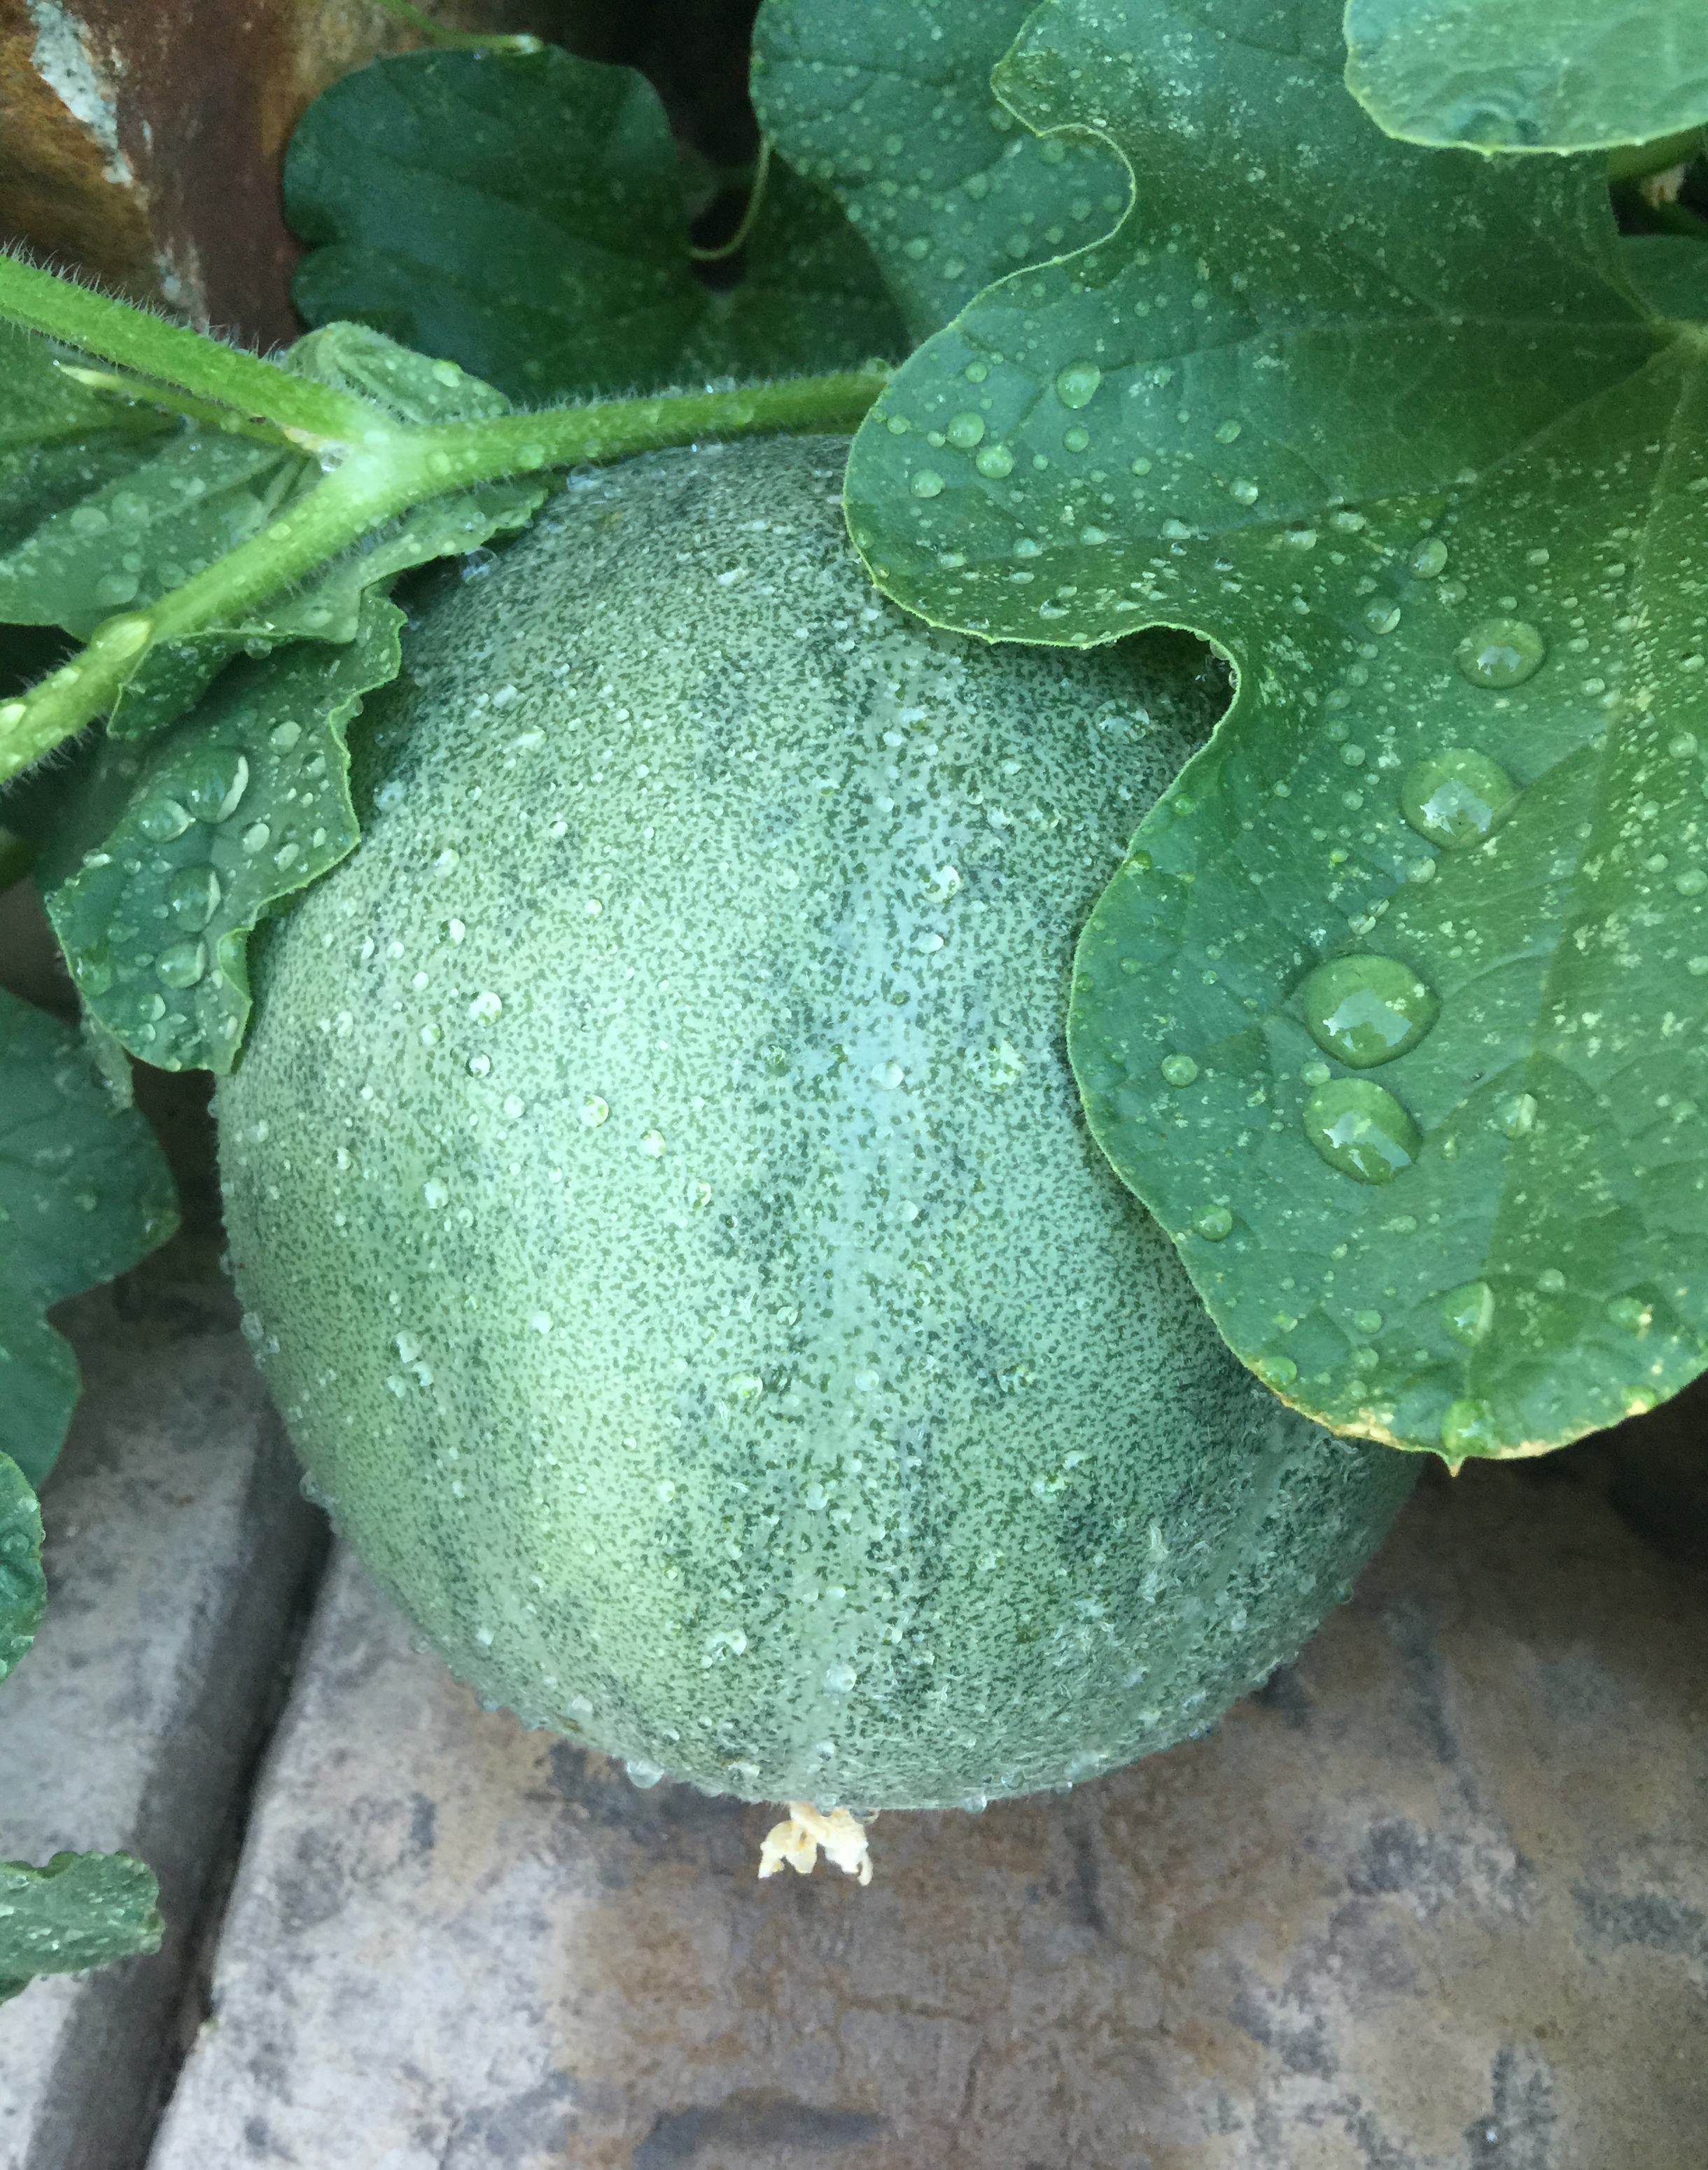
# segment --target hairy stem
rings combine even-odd
[[[270,420],[312,447],[360,439],[384,418],[366,403],[131,305],[52,275],[11,255],[0,255],[0,318],[254,418]]]
[[[739,390],[679,394],[429,426],[371,425],[339,466],[263,529],[145,611],[121,614],[99,626],[84,650],[21,698],[0,704],[0,783],[109,709],[149,646],[236,624],[387,520],[433,498],[508,475],[607,460],[713,436],[768,430],[851,431],[888,381],[889,370],[876,363],[862,371],[767,383]]]

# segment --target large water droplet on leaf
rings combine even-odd
[[[993,444],[981,448],[974,456],[974,465],[978,471],[988,478],[1003,479],[1011,473],[1015,463],[1013,454],[1008,447],[1001,444]]]
[[[192,764],[181,785],[180,796],[195,818],[212,825],[223,821],[235,811],[245,791],[250,773],[246,756],[235,749],[221,747],[211,750]]]
[[[1422,1148],[1422,1134],[1400,1102],[1385,1088],[1363,1079],[1337,1079],[1315,1091],[1303,1111],[1303,1127],[1309,1141],[1328,1165],[1364,1183],[1385,1184],[1414,1162]]]
[[[1407,967],[1394,958],[1374,954],[1355,954],[1329,960],[1311,972],[1300,991],[1305,1023],[1318,1045],[1352,1067],[1366,1068],[1393,1060],[1417,1045],[1436,1021],[1441,1005],[1433,992]]]
[[[976,413],[969,411],[955,415],[947,425],[944,435],[948,444],[960,450],[969,451],[979,444],[985,433],[985,420]]]
[[[1190,1056],[1177,1053],[1166,1057],[1160,1065],[1161,1073],[1166,1082],[1173,1087],[1181,1088],[1192,1084],[1198,1075],[1198,1066]]]
[[[1233,1228],[1233,1216],[1230,1209],[1222,1205],[1209,1205],[1200,1208],[1193,1214],[1191,1223],[1192,1230],[1205,1241],[1222,1242]]]
[[[1447,1292],[1441,1299],[1441,1316],[1449,1334],[1465,1346],[1474,1346],[1484,1339],[1492,1323],[1495,1307],[1492,1291],[1486,1283],[1478,1279],[1462,1285]]]
[[[197,984],[203,976],[206,967],[206,947],[200,940],[187,940],[173,944],[161,953],[156,962],[156,974],[163,984],[174,988],[186,988]]]
[[[1059,372],[1055,381],[1057,396],[1064,406],[1076,409],[1087,406],[1095,395],[1102,381],[1102,370],[1095,362],[1082,360],[1071,362]]]
[[[1422,539],[1413,550],[1407,562],[1407,569],[1413,577],[1421,580],[1435,578],[1440,575],[1448,562],[1448,546],[1438,537],[1431,536]]]
[[[1519,788],[1503,767],[1473,749],[1451,747],[1416,763],[1402,779],[1400,794],[1401,810],[1409,825],[1429,840],[1449,850],[1474,844],[1486,836],[1519,794]]]
[[[1526,681],[1540,666],[1546,655],[1545,643],[1537,628],[1525,621],[1502,617],[1482,621],[1467,634],[1454,650],[1454,660],[1462,675],[1473,685],[1491,690],[1503,690]]]
[[[176,838],[191,826],[192,816],[179,802],[168,797],[149,802],[137,816],[137,826],[151,842],[163,843]]]

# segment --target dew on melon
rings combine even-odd
[[[1083,654],[987,646],[929,629],[877,597],[846,543],[837,499],[844,446],[803,440],[657,455],[574,484],[479,583],[449,584],[408,640],[404,675],[352,733],[365,842],[257,943],[254,1033],[218,1103],[232,1253],[258,1350],[310,1473],[346,1536],[416,1623],[483,1697],[630,1761],[745,1798],[870,1809],[949,1805],[1074,1782],[1197,1732],[1295,1649],[1379,1539],[1415,1475],[1412,1457],[1329,1435],[1278,1403],[1225,1350],[1164,1235],[1112,1173],[1087,1133],[1064,1045],[1073,941],[1145,809],[1209,726],[1204,697],[1177,645],[1142,640]]]

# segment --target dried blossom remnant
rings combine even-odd
[[[789,1802],[787,1818],[772,1827],[763,1841],[758,1876],[762,1879],[777,1873],[785,1863],[800,1874],[809,1874],[815,1867],[820,1847],[830,1861],[866,1886],[871,1882],[873,1871],[865,1826],[845,1808],[838,1808],[827,1817],[809,1803]]]

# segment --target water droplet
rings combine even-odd
[[[1062,404],[1075,410],[1090,404],[1102,382],[1102,371],[1097,364],[1082,359],[1070,363],[1059,371],[1055,381],[1056,393]]]
[[[1090,434],[1081,425],[1070,425],[1064,433],[1062,441],[1064,448],[1070,452],[1078,452],[1087,449],[1091,442]]]
[[[1303,1110],[1303,1127],[1309,1141],[1328,1165],[1362,1182],[1382,1185],[1413,1163],[1422,1148],[1422,1136],[1416,1125],[1395,1095],[1369,1080],[1341,1078],[1316,1090]]]
[[[1367,605],[1364,612],[1364,620],[1369,630],[1379,635],[1385,635],[1394,631],[1401,623],[1401,612],[1400,605],[1379,598]]]
[[[483,1053],[478,1053],[468,1058],[467,1065],[467,1071],[471,1075],[479,1077],[488,1075],[493,1066],[490,1056]]]
[[[1453,1401],[1443,1414],[1438,1434],[1443,1451],[1449,1458],[1461,1459],[1468,1455],[1481,1453],[1497,1445],[1492,1411],[1485,1401],[1468,1398]]]
[[[1312,971],[1300,991],[1304,1022],[1320,1047],[1353,1068],[1367,1068],[1402,1056],[1422,1040],[1438,1017],[1440,1002],[1426,984],[1396,959],[1375,954],[1354,954],[1329,960]]]
[[[1540,1292],[1549,1295],[1561,1295],[1566,1291],[1567,1277],[1561,1269],[1551,1267],[1542,1270],[1538,1274],[1536,1285]]]
[[[1248,505],[1255,503],[1259,496],[1259,485],[1249,478],[1237,478],[1228,484],[1230,494],[1240,504]]]
[[[1486,1283],[1478,1279],[1464,1284],[1447,1292],[1440,1300],[1440,1313],[1444,1328],[1454,1339],[1466,1346],[1474,1346],[1486,1337],[1493,1322],[1495,1307],[1492,1291]]]
[[[302,726],[294,720],[286,720],[274,728],[269,734],[270,745],[280,754],[288,753],[296,746],[302,736]]]
[[[1192,1216],[1191,1227],[1203,1239],[1210,1242],[1221,1242],[1231,1232],[1235,1219],[1230,1209],[1222,1205],[1209,1205],[1198,1209]]]
[[[1294,1383],[1298,1377],[1297,1365],[1293,1359],[1284,1355],[1261,1355],[1252,1366],[1258,1376],[1273,1387],[1280,1388]]]
[[[914,473],[910,487],[914,495],[923,499],[934,498],[941,494],[945,486],[942,476],[936,471],[929,468],[922,468]]]
[[[1134,458],[1130,464],[1130,471],[1136,476],[1142,477],[1150,473],[1152,468],[1152,462],[1147,457],[1140,456]]]
[[[1464,677],[1473,685],[1491,690],[1503,690],[1526,681],[1540,666],[1547,651],[1540,631],[1526,621],[1501,617],[1480,622],[1457,645],[1454,660]]]
[[[610,1111],[608,1104],[603,1098],[597,1096],[589,1096],[584,1099],[579,1112],[580,1120],[584,1126],[591,1129],[600,1126],[607,1120]]]
[[[135,614],[110,619],[98,628],[90,639],[89,646],[119,657],[134,655],[147,645],[153,633],[153,622],[147,615]]]
[[[472,1023],[494,1024],[502,1014],[503,1004],[501,996],[488,990],[478,992],[468,1004],[467,1014]]]
[[[1313,1087],[1328,1083],[1333,1073],[1327,1066],[1319,1061],[1313,1061],[1302,1066],[1300,1075],[1303,1082]]]
[[[126,572],[115,571],[104,575],[96,581],[93,591],[94,600],[104,607],[120,607],[133,600],[138,592],[140,583],[137,575]]]
[[[641,1789],[649,1789],[657,1785],[665,1776],[664,1767],[644,1758],[625,1759],[624,1769],[632,1784]]]
[[[1647,1307],[1640,1299],[1631,1295],[1612,1299],[1606,1307],[1606,1315],[1612,1323],[1624,1331],[1639,1332],[1646,1326],[1649,1315]]]
[[[543,1337],[550,1334],[553,1323],[549,1314],[542,1309],[535,1309],[529,1313],[527,1323],[530,1328]]]
[[[889,1090],[897,1089],[903,1084],[905,1074],[902,1065],[892,1059],[874,1066],[869,1074],[871,1082],[881,1089]]]
[[[180,867],[169,879],[165,890],[168,910],[179,925],[197,933],[208,924],[222,898],[220,880],[211,865]]]
[[[1358,1333],[1367,1336],[1373,1335],[1380,1331],[1383,1322],[1382,1314],[1378,1311],[1367,1309],[1358,1311],[1353,1315],[1352,1323]]]
[[[985,435],[986,425],[983,417],[969,410],[957,415],[951,420],[945,430],[946,442],[958,450],[970,451],[979,444]]]
[[[435,1178],[427,1180],[423,1186],[424,1199],[430,1210],[436,1211],[441,1208],[448,1202],[450,1193],[448,1187],[442,1180]],[[407,1356],[404,1360],[410,1360]]]
[[[846,1693],[851,1692],[857,1682],[858,1676],[856,1668],[845,1660],[838,1660],[827,1667],[825,1677],[826,1687],[833,1692]]]
[[[1407,569],[1414,579],[1430,580],[1439,575],[1447,564],[1449,553],[1446,544],[1438,537],[1428,536],[1420,540],[1407,559]]]
[[[1676,876],[1674,886],[1679,895],[1692,896],[1700,895],[1708,889],[1708,873],[1699,868],[1692,868]]]
[[[997,479],[1004,478],[1011,473],[1015,464],[1014,455],[1007,446],[999,443],[983,446],[974,456],[974,465],[979,473],[988,478]]]
[[[639,1149],[646,1156],[655,1159],[662,1157],[666,1149],[666,1141],[662,1133],[656,1130],[650,1130],[643,1134],[639,1142]]]
[[[1497,1120],[1499,1127],[1508,1137],[1515,1140],[1529,1134],[1535,1125],[1539,1104],[1535,1097],[1526,1093],[1514,1096],[1501,1104],[1497,1112]]]
[[[1198,1075],[1198,1066],[1194,1060],[1188,1055],[1178,1053],[1166,1057],[1160,1065],[1161,1074],[1169,1085],[1181,1088],[1192,1084]]]
[[[1219,443],[1230,444],[1236,441],[1241,434],[1242,425],[1237,419],[1228,419],[1218,425],[1214,433],[1214,439]]]
[[[243,848],[246,853],[254,856],[264,850],[270,841],[271,831],[268,823],[258,821],[248,827],[243,833],[241,841]]]
[[[150,801],[137,816],[137,827],[152,842],[163,843],[171,841],[184,833],[192,825],[192,816],[178,800],[168,798]]]
[[[1450,747],[1412,766],[1402,780],[1400,793],[1401,809],[1407,822],[1422,836],[1447,849],[1472,845],[1487,835],[1519,795],[1518,785],[1499,765],[1473,749]]]
[[[200,940],[185,940],[170,945],[157,956],[155,967],[157,975],[163,984],[174,988],[187,988],[199,983],[205,970],[207,960],[206,946]]]
[[[197,759],[185,773],[178,794],[195,818],[208,824],[218,824],[230,818],[240,803],[250,776],[247,758],[234,748],[214,748]]]

